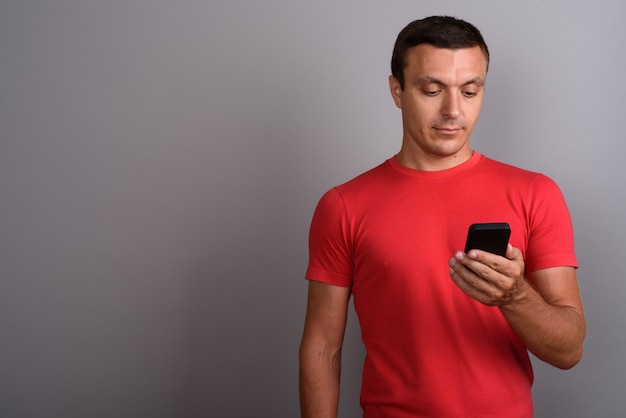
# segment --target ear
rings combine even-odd
[[[394,102],[399,109],[402,109],[402,90],[399,82],[393,75],[389,75],[389,86],[392,97],[394,101]]]

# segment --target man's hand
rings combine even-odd
[[[468,254],[458,250],[449,261],[450,275],[459,288],[471,297],[486,305],[493,306],[500,306],[508,304],[516,300],[522,296],[524,287],[529,285],[524,276],[524,263],[521,252],[510,244],[507,245],[506,258],[479,250],[470,250]]]
[[[451,278],[466,294],[484,304],[498,307],[505,318],[532,353],[539,358],[559,368],[568,369],[578,363],[582,357],[586,328],[583,310],[578,288],[575,269],[567,266],[554,267],[535,271],[529,274],[529,281],[524,275],[525,267],[521,252],[509,243],[505,258],[479,250],[470,250],[468,254],[458,251],[449,261]]]

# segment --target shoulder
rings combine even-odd
[[[490,176],[490,178],[503,181],[509,183],[523,183],[532,188],[546,189],[558,189],[556,182],[546,175],[538,172],[532,171],[499,161],[490,158],[482,155],[480,167],[480,171],[484,174]]]
[[[393,183],[393,170],[389,167],[388,160],[371,169],[343,183],[333,187],[325,192],[319,201],[315,211],[317,218],[337,219],[346,216],[355,215],[359,210],[372,204],[373,201],[380,200],[381,193],[385,193],[391,183]]]
[[[345,182],[332,187],[323,194],[318,204],[318,209],[322,208],[331,209],[338,209],[344,205],[345,199],[352,199],[356,196],[367,194],[367,190],[371,189],[373,185],[385,177],[388,170],[388,159],[377,166],[368,170]]]
[[[370,194],[374,190],[382,187],[392,181],[394,173],[389,164],[389,160],[386,160],[377,166],[368,170],[345,182],[334,187],[325,193],[323,199],[331,199],[339,197],[346,199],[351,199]]]
[[[389,158],[377,166],[370,169],[362,173],[350,180],[336,187],[343,190],[346,189],[359,188],[369,186],[373,182],[381,181],[382,180],[387,179],[389,175],[393,173],[390,167]]]
[[[516,166],[492,159],[481,154],[481,163],[479,167],[484,170],[492,172],[496,172],[504,174],[522,178],[527,178],[531,179],[541,175],[540,173],[535,172],[521,168]]]
[[[499,190],[505,190],[509,199],[513,202],[520,202],[531,217],[541,214],[547,219],[556,215],[564,217],[567,210],[567,205],[561,189],[553,179],[542,173],[531,171],[483,157],[485,169],[484,174],[488,176],[489,187],[495,188]]]

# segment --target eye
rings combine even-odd
[[[475,96],[479,93],[472,91],[464,91],[463,94],[465,97],[470,98]]]
[[[435,96],[441,91],[439,90],[423,90],[423,93],[427,96]]]

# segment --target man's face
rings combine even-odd
[[[410,167],[426,170],[434,170],[450,168],[469,159],[472,151],[469,147],[469,139],[478,119],[482,102],[487,68],[487,61],[480,47],[456,49],[457,50],[437,48],[427,44],[422,44],[408,50],[407,64],[404,70],[405,86],[401,89],[398,81],[391,75],[390,80],[390,89],[396,105],[402,110],[403,128],[403,138],[402,149],[398,156],[400,162]]]

